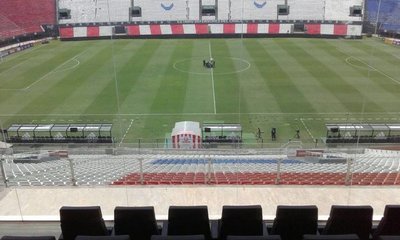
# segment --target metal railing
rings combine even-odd
[[[366,150],[362,148],[324,149],[304,149],[299,142],[293,142],[285,145],[285,148],[265,148],[255,149],[245,148],[199,149],[195,150],[185,149],[110,147],[78,147],[54,149],[10,149],[1,153],[1,187],[24,186],[69,186],[92,185],[108,185],[199,184],[260,185],[358,185],[392,185],[400,183],[399,171],[400,167],[400,153],[394,151],[374,150]]]

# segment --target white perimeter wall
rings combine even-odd
[[[133,0],[135,6],[141,7],[142,11],[142,17],[130,17],[129,9],[131,6],[131,0],[59,0],[59,9],[67,8],[71,10],[71,19],[63,20],[59,20],[60,24],[75,23],[125,22],[134,21],[153,21],[218,20],[314,20],[322,21],[324,20],[343,21],[362,21],[362,17],[350,17],[350,7],[355,6],[363,6],[363,0],[287,0],[289,7],[289,15],[277,16],[277,6],[285,4],[285,0],[218,0],[217,13],[217,17],[200,17],[200,0]],[[201,0],[201,4],[206,5],[214,5],[217,0]]]

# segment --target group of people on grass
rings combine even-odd
[[[210,68],[215,68],[215,60],[212,58],[208,59],[210,60],[203,60],[203,67]]]

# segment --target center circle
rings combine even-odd
[[[249,69],[251,65],[248,61],[240,58],[228,57],[214,57],[215,63],[215,68],[212,69],[214,75],[222,75],[233,74],[243,72]],[[194,57],[190,58],[184,59],[177,61],[173,64],[174,69],[180,72],[193,74],[204,75],[209,75],[211,70],[203,66],[203,60],[209,60],[201,57]]]

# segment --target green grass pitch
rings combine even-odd
[[[87,123],[110,122],[114,123],[113,133],[118,143],[135,144],[141,139],[141,143],[162,142],[165,135],[171,131],[175,122],[183,120],[234,123],[243,124],[245,143],[256,143],[254,134],[259,127],[264,133],[264,146],[277,146],[293,138],[296,129],[300,129],[301,139],[305,144],[325,136],[324,123],[400,122],[400,48],[387,45],[377,39],[356,40],[283,38],[269,39],[202,39],[112,40],[60,42],[56,41],[4,58],[0,63],[0,121],[4,128],[13,123]],[[216,60],[216,68],[212,70],[203,68],[202,60],[211,56]],[[269,133],[272,126],[277,128],[278,143],[272,143]]]

